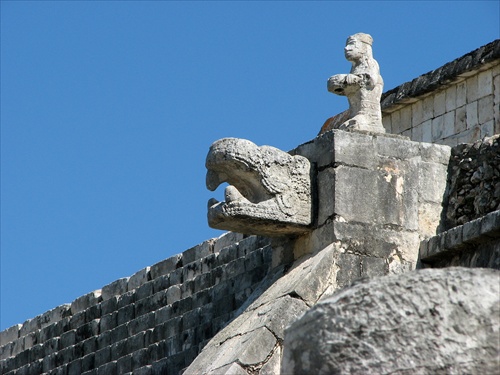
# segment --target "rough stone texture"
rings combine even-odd
[[[447,227],[451,228],[475,219],[495,210],[500,210],[500,134],[476,142],[472,144],[462,144],[452,149],[449,172],[449,195],[447,213]]]
[[[285,266],[278,267],[263,280],[260,286],[242,307],[236,318],[210,341],[201,353],[185,371],[184,374],[230,374],[231,365],[237,364],[244,369],[253,373],[265,374],[270,372],[279,373],[279,365],[281,349],[285,328],[299,317],[311,306],[315,304],[324,293],[336,288],[339,257],[338,249],[334,246],[330,247],[316,254],[303,257],[295,262],[285,274]]]
[[[343,373],[412,374],[416,373],[429,374],[461,373],[488,374],[496,373],[500,367],[500,272],[482,269],[448,268],[437,270],[423,270],[397,276],[393,275],[364,282],[343,290],[317,304],[287,330],[285,337],[281,374],[339,374]]]
[[[382,116],[380,106],[380,102],[383,89],[383,81],[377,61],[373,58],[372,49],[373,39],[369,34],[359,33],[349,37],[346,42],[345,53],[345,58],[353,64],[349,74],[338,74],[329,78],[327,86],[329,92],[343,96],[347,96],[349,104],[349,109],[345,113],[327,120],[321,129],[320,134],[332,129],[355,130],[360,130],[385,133],[385,129],[382,124]]]
[[[317,165],[318,196],[316,228],[310,233],[298,239],[295,245],[295,259],[302,253],[313,252],[337,242],[345,253],[352,255],[353,269],[351,275],[371,273],[377,263],[380,272],[401,272],[415,267],[417,260],[420,241],[441,231],[442,200],[445,194],[447,177],[447,165],[451,149],[447,146],[413,142],[404,137],[363,132],[351,132],[332,130],[297,148],[291,152],[304,156]],[[381,261],[365,260],[366,257],[379,259]],[[364,264],[365,268],[357,268]]]
[[[21,325],[14,326],[0,333],[0,373],[8,375],[21,374],[120,374],[129,372],[135,374],[177,374],[195,358],[207,342],[232,319],[238,309],[259,286],[270,270],[272,258],[268,240],[260,237],[244,237],[238,234],[228,233],[217,239],[207,241],[180,254],[139,271],[130,278],[122,278],[96,291],[78,298],[71,304],[60,306]],[[252,352],[249,348],[246,359],[253,361]]]
[[[75,300],[0,333],[0,374],[178,374],[191,365],[211,374],[276,374],[280,372],[285,328],[320,300],[362,278],[407,272],[414,268],[420,244],[420,267],[446,267],[452,265],[499,268],[499,213],[495,211],[443,232],[443,201],[450,150],[447,146],[410,141],[406,136],[418,141],[432,141],[454,144],[459,141],[476,140],[487,132],[500,132],[500,68],[489,46],[473,52],[465,70],[457,70],[459,82],[443,83],[439,78],[443,72],[440,68],[430,79],[419,77],[416,82],[424,88],[438,81],[438,90],[416,97],[407,97],[384,108],[384,124],[388,130],[405,136],[362,132],[329,131],[283,155],[301,155],[309,160],[312,172],[313,221],[302,236],[291,235],[270,239],[231,232],[203,243]],[[412,86],[404,83],[403,89],[411,90]],[[426,357],[424,350],[422,358],[433,358],[432,352]]]
[[[500,269],[500,211],[494,211],[480,218],[455,227],[436,236],[432,237],[421,243],[420,252],[421,268],[431,267],[435,268],[455,266],[476,267],[483,267],[496,269]]]
[[[388,132],[409,136],[413,141],[434,142],[455,146],[462,143],[471,143],[481,138],[500,133],[500,40],[496,40],[434,70],[403,84],[383,94],[381,103],[384,126]]]
[[[303,233],[311,223],[312,214],[311,167],[306,157],[294,156],[270,146],[258,146],[247,140],[231,138],[226,138],[213,142],[206,159],[207,174],[207,187],[213,191],[224,181],[230,184],[225,190],[225,202],[219,202],[214,199],[209,200],[208,219],[209,225],[214,228],[235,231],[247,234],[276,235]]]

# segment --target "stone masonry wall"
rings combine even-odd
[[[500,209],[500,134],[469,144],[462,144],[453,148],[449,168],[449,186],[447,216],[447,228],[451,228],[481,217],[490,212]]]
[[[60,306],[44,314],[12,327],[0,333],[0,373],[5,375],[38,374],[99,375],[128,374],[177,374],[195,358],[207,342],[234,317],[235,312],[255,289],[270,270],[272,255],[268,240],[257,236],[245,237],[235,233],[229,233],[217,239],[207,241],[193,248],[139,271],[129,278],[120,279],[96,291],[83,296],[69,304]]]
[[[461,143],[471,143],[481,138],[500,133],[500,41],[499,39],[437,69],[385,93],[382,98],[383,124],[388,132],[408,136],[414,141],[438,143],[454,146]]]
[[[443,258],[456,265],[499,267],[500,211],[487,212],[481,202],[497,195],[498,167],[490,153],[498,144],[498,137],[455,149],[450,167],[450,145],[475,141],[481,137],[500,132],[500,44],[498,40],[384,94],[382,106],[386,131],[408,137],[331,131],[290,151],[308,158],[315,167],[315,224],[308,235],[281,241],[230,233],[206,242],[115,282],[0,333],[0,375],[47,374],[119,375],[177,374],[189,367],[197,374],[212,367],[210,374],[229,373],[279,373],[285,327],[320,299],[362,277],[404,272],[418,266],[440,266]],[[447,173],[450,169],[454,174],[448,182],[449,191],[456,193],[449,202],[455,227],[445,226],[443,206],[447,185]],[[479,177],[478,186],[468,182]]]

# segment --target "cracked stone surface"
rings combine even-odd
[[[283,359],[281,374],[362,374],[366,373],[389,374],[443,374],[456,373],[489,374],[497,373],[500,366],[500,272],[495,270],[462,268],[454,268],[421,270],[399,275],[393,275],[362,282],[340,291],[316,305],[286,331]]]
[[[332,245],[318,253],[306,256],[299,260],[284,275],[281,270],[271,277],[282,276],[271,284],[264,279],[263,283],[269,287],[258,292],[262,294],[246,306],[244,310],[226,327],[215,336],[186,370],[184,374],[215,374],[230,374],[224,370],[230,364],[235,363],[258,374],[275,374],[279,373],[282,349],[280,344],[284,338],[285,329],[302,315],[324,295],[325,291],[330,291],[336,282],[336,264],[337,248]]]
[[[213,192],[223,182],[229,183],[225,190],[225,202],[219,202],[212,198],[208,204],[208,221],[211,228],[229,230],[247,234],[254,234],[272,236],[307,232],[312,219],[311,167],[308,159],[298,155],[293,156],[272,146],[258,146],[248,140],[233,138],[224,138],[212,143],[206,160],[207,176],[207,188]]]

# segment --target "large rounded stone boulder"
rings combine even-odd
[[[286,330],[281,374],[304,374],[498,374],[500,370],[500,272],[489,269],[447,268],[443,269],[429,269],[363,281],[339,292],[317,304]]]

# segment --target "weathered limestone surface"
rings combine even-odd
[[[295,262],[287,273],[284,266],[280,266],[264,280],[261,285],[242,307],[238,316],[209,342],[202,352],[186,370],[183,374],[233,374],[236,366],[245,373],[274,374],[279,373],[281,354],[285,328],[293,322],[318,301],[325,292],[330,292],[336,288],[338,283],[338,270],[342,263],[338,249],[333,245],[318,253],[306,256]]]
[[[370,35],[362,33],[351,35],[347,40],[345,50],[345,58],[353,64],[349,74],[338,74],[329,78],[327,85],[328,91],[341,96],[347,96],[349,104],[349,110],[338,116],[333,117],[326,121],[322,128],[320,134],[332,129],[355,130],[360,130],[385,133],[385,129],[382,124],[382,117],[380,103],[383,87],[383,81],[377,61],[373,57],[372,48],[373,40]]]
[[[341,291],[317,304],[286,330],[281,374],[360,374],[364,373],[391,374],[445,374],[453,373],[490,374],[497,373],[500,366],[500,272],[486,269],[449,268],[436,270],[423,270],[400,275],[394,275],[363,282]]]
[[[149,267],[144,268],[130,277],[120,279],[105,286],[100,290],[92,292],[78,298],[70,304],[60,306],[26,322],[12,327],[0,333],[0,373],[8,375],[30,374],[109,375],[117,374],[176,375],[194,359],[208,341],[235,316],[236,312],[259,286],[271,268],[272,252],[267,239],[255,236],[245,237],[241,234],[227,233],[219,238],[210,240]]]
[[[384,126],[388,132],[407,136],[418,142],[432,142],[454,146],[463,143],[472,143],[479,139],[500,133],[500,38],[436,69],[401,85],[383,94],[381,103]]]
[[[317,224],[314,230],[296,241],[296,257],[302,252],[312,252],[325,247],[332,243],[338,243],[348,256],[353,258],[353,265],[358,264],[360,268],[353,272],[360,275],[377,269],[378,274],[408,270],[415,267],[420,241],[434,235],[441,230],[442,204],[446,189],[447,172],[450,150],[448,146],[436,145],[414,142],[402,137],[362,132],[350,132],[335,130],[320,135],[312,141],[296,148],[292,153],[303,155],[316,165],[318,191]]]
[[[421,243],[420,252],[421,267],[425,268],[430,267],[434,268],[455,266],[476,267],[483,267],[496,269],[500,270],[500,211],[494,211],[482,217],[452,228]]]
[[[207,187],[213,191],[224,181],[230,184],[225,190],[225,202],[219,202],[214,199],[209,200],[208,221],[210,226],[217,229],[231,230],[247,234],[255,234],[272,236],[277,235],[303,233],[307,231],[312,219],[311,167],[309,161],[301,156],[294,156],[270,146],[258,146],[247,140],[232,138],[226,138],[213,142],[206,159],[207,174]]]

